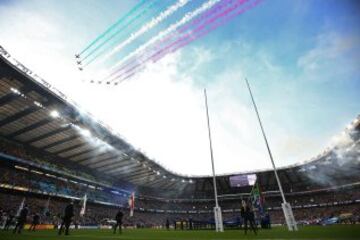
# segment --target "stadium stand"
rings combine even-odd
[[[14,59],[0,46],[0,227],[4,222],[9,214],[15,214],[24,198],[30,209],[30,216],[36,213],[41,214],[41,223],[58,226],[63,209],[70,200],[75,200],[76,217],[75,222],[81,226],[98,226],[107,219],[113,219],[118,207],[128,212],[128,200],[132,192],[136,192],[134,217],[125,214],[124,222],[126,226],[149,227],[163,227],[167,218],[175,228],[176,223],[184,221],[187,229],[190,218],[195,227],[212,227],[214,202],[212,180],[209,176],[199,177],[183,176],[169,171],[137,150],[104,124],[97,121],[89,114],[81,114],[75,104],[69,99],[27,68]],[[307,162],[278,169],[287,199],[293,206],[295,217],[300,224],[319,224],[333,217],[337,217],[337,222],[359,223],[360,213],[360,168],[359,154],[360,123],[358,116],[342,134],[347,140],[329,149]],[[264,210],[269,213],[272,224],[285,224],[281,206],[281,200],[273,171],[264,170],[245,173],[218,176],[216,180],[219,187],[220,203],[227,226],[237,227],[241,224],[240,215],[240,203],[242,199],[248,199],[253,186],[234,186],[231,182],[231,177],[241,175],[256,175],[264,202]],[[78,216],[85,194],[88,200],[87,209],[83,217]]]

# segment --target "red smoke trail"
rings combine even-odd
[[[205,22],[192,31],[187,33],[182,37],[169,45],[158,51],[154,54],[139,63],[116,77],[112,80],[118,79],[120,77],[125,76],[119,81],[123,81],[129,78],[135,74],[134,70],[148,61],[151,60],[155,62],[162,58],[171,51],[174,52],[181,48],[198,39],[219,27],[223,25],[236,16],[245,12],[258,5],[263,0],[257,0],[251,3],[244,8],[238,9],[238,7],[248,0],[238,0],[236,4],[228,8],[219,14],[209,19]],[[222,20],[219,22],[215,21]],[[235,12],[231,14],[234,10]],[[125,74],[130,73],[127,75]]]

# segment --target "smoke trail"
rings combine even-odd
[[[170,46],[169,47],[168,51],[164,51],[163,53],[152,60],[155,62],[157,61],[166,55],[169,51],[174,52],[181,48],[198,39],[202,37],[231,20],[232,18],[237,16],[237,15],[241,14],[254,7],[262,1],[263,0],[258,0],[242,9],[240,9],[234,13],[230,15],[226,15],[228,14],[239,6],[241,5],[241,3],[226,11],[220,14],[220,16],[217,16],[207,21],[207,23],[202,26],[198,27],[195,31],[189,33],[187,39],[186,37],[184,38],[180,41],[178,41]],[[224,17],[225,17],[222,21],[214,24],[212,23]],[[207,28],[206,27],[210,26],[210,28],[205,29]],[[172,49],[170,48],[173,47]]]
[[[224,0],[226,1],[222,1],[208,11],[204,14],[194,20],[189,24],[186,25],[178,30],[178,32],[183,32],[192,26],[197,24],[206,18],[210,16],[223,8],[230,3],[238,0]],[[140,59],[144,58],[146,54],[144,53],[143,52],[142,56],[138,56],[131,59],[125,64],[107,77],[106,79],[109,78],[125,69],[133,64],[139,63]],[[166,43],[170,41],[171,38],[175,38],[179,35],[176,33],[172,33],[174,34],[168,34],[170,35],[157,43],[157,46],[154,47],[154,51],[158,50],[156,48],[161,49]],[[148,60],[149,59],[145,60],[142,60],[143,62]],[[110,82],[113,81],[112,79]]]
[[[153,55],[152,60],[155,62],[164,57],[169,51],[173,52],[180,48],[201,37],[220,26],[228,21],[224,21],[220,24],[212,25],[215,21],[219,20],[223,17],[225,17],[233,11],[234,11],[240,6],[250,0],[238,0],[236,4],[226,9],[222,12],[212,17],[196,28],[184,34],[181,38],[167,46]],[[244,12],[250,9],[250,7],[245,8],[241,10],[235,14],[230,16],[235,16]],[[188,29],[192,26],[187,26]],[[226,19],[229,20],[231,19]]]
[[[84,67],[88,66],[91,63],[96,60],[96,59],[107,51],[111,45],[111,43],[109,46],[110,41],[120,33],[122,33],[129,26],[135,22],[139,20],[143,17],[147,15],[145,14],[156,5],[155,4],[161,0],[155,0],[149,5],[136,15],[131,18],[127,23],[127,24],[117,30],[112,34],[104,40],[95,48],[91,51],[85,56],[83,57],[82,61],[86,60],[88,57],[92,55],[97,51],[104,46],[104,45],[109,45],[101,51],[84,64]],[[132,28],[135,29],[142,24],[144,23],[141,21]]]
[[[226,15],[228,14],[242,4],[240,3],[246,1],[239,1],[239,3],[216,16],[210,19],[204,24],[195,29],[194,31],[190,32],[184,37],[173,43],[161,51],[157,52],[157,54],[153,55],[152,61],[155,62],[159,60],[172,50],[170,52],[174,52],[181,48],[198,39],[226,23],[234,17],[245,12],[246,11],[254,7],[263,0],[258,0],[242,9],[240,9],[231,15]],[[226,18],[216,24],[212,24],[216,21],[220,19],[225,16]],[[210,28],[205,28],[210,26]]]
[[[237,0],[224,0],[218,4],[214,7],[206,12],[202,15],[190,22],[192,23],[185,25],[178,30],[178,32],[183,33],[190,28],[198,24],[202,21],[211,16],[222,9],[223,8],[234,2],[237,2]]]
[[[122,76],[125,75],[138,67],[139,67],[139,65],[143,64],[155,56],[159,54],[159,51],[163,51],[161,50],[157,51],[157,52],[146,59],[141,61],[138,57],[136,60],[137,60],[136,65],[127,70],[123,73],[119,75],[118,75],[109,82],[113,81]],[[169,41],[169,38],[173,37],[177,37],[176,36],[175,34],[169,34],[172,35],[168,37],[158,43],[157,46],[161,47],[164,43],[165,41]],[[211,14],[221,9],[221,7],[217,6],[218,7],[212,10],[214,11],[209,11],[205,13]],[[220,2],[220,6],[221,6],[221,3],[223,3],[224,6],[222,6],[223,8],[227,4],[233,1],[224,1],[226,2]],[[113,74],[120,72],[123,68],[123,67],[119,69],[114,73],[109,76],[115,75]],[[186,25],[182,28],[189,28],[188,25]],[[128,79],[129,77],[130,76],[126,76],[125,79]],[[145,54],[147,53],[143,53],[143,56],[147,55]],[[155,51],[157,47],[154,47]],[[193,22],[190,22],[190,26],[192,23]],[[180,32],[182,29],[181,27]],[[235,0],[238,1],[240,0]],[[203,16],[202,19],[204,18]],[[196,21],[199,22],[201,21]],[[241,0],[243,1],[245,0]],[[202,16],[201,14],[200,16]],[[132,73],[131,75],[133,75]]]
[[[212,8],[201,15],[194,20],[180,28],[174,33],[169,34],[169,36],[158,42],[159,50],[166,42],[170,41],[171,38],[175,38],[179,36],[179,33],[183,33],[188,29],[194,26],[195,26],[203,20],[219,11],[230,3],[237,1],[238,0],[222,0],[214,6]]]
[[[237,10],[236,12],[230,15],[229,14],[234,11],[245,2],[249,0],[237,0],[237,3],[218,14],[209,19],[199,26],[193,30],[189,31],[176,41],[166,46],[162,49],[151,55],[151,56],[140,62],[136,65],[127,70],[121,74],[113,78],[112,81],[124,75],[126,76],[120,81],[122,81],[129,78],[129,75],[125,75],[130,72],[130,75],[134,75],[131,72],[141,65],[145,63],[150,60],[155,62],[166,55],[169,51],[174,52],[180,48],[185,46],[203,36],[207,34],[220,26],[226,23],[234,17],[245,12],[246,11],[254,7],[263,0],[258,0],[249,5],[242,9]],[[226,18],[218,24],[214,24],[214,22],[224,17]]]
[[[204,3],[198,8],[192,12],[188,12],[182,19],[168,27],[168,28],[164,30],[155,36],[132,52],[130,53],[112,67],[111,67],[110,71],[111,71],[122,65],[125,61],[126,62],[134,56],[142,52],[147,48],[159,40],[163,38],[174,31],[181,26],[185,24],[194,18],[206,11],[212,7],[217,3],[221,1],[222,0],[209,0],[208,2]]]
[[[175,35],[170,34],[182,25],[186,24],[187,22],[211,8],[218,3],[223,0],[216,0],[214,1],[212,0],[205,3],[200,7],[192,12],[186,14],[181,20],[174,24],[164,31],[160,32],[160,34],[156,37],[154,37],[149,41],[131,53],[126,56],[123,60],[113,66],[110,70],[111,71],[119,66],[121,67],[115,71],[102,79],[103,81],[110,78],[127,67],[133,64],[138,62],[135,62],[140,58],[135,56],[139,53],[144,55],[145,54],[143,50],[149,47],[154,43],[161,40],[162,36],[164,39],[157,45],[161,47],[161,43],[166,41]],[[227,0],[225,2],[234,1],[236,0]],[[114,79],[110,80],[111,83]]]
[[[189,2],[192,0],[178,0],[178,2],[171,6],[163,12],[159,14],[156,18],[152,20],[136,32],[131,34],[129,38],[122,42],[111,51],[102,58],[101,61],[105,61],[106,60],[117,52],[119,51],[127,45],[131,43],[140,36],[156,26],[174,13],[179,9],[184,6]]]
[[[109,33],[116,27],[122,23],[122,22],[126,20],[126,18],[130,16],[135,12],[144,4],[145,4],[146,0],[143,0],[138,4],[124,16],[122,17],[105,31],[94,40],[80,52],[79,55],[81,55],[93,46],[102,38]]]
[[[128,75],[124,78],[119,81],[115,82],[114,85],[117,85],[125,81],[125,80],[129,79],[135,75],[137,73],[135,72],[132,73]],[[145,68],[146,67],[142,67],[142,69],[141,70]]]

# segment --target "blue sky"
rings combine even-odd
[[[360,76],[360,5],[358,1],[336,0],[316,0],[302,1],[266,0],[253,9],[235,18],[229,23],[173,54],[150,66],[134,78],[116,87],[96,86],[82,82],[85,74],[77,71],[73,56],[121,16],[131,9],[138,1],[112,1],[80,0],[74,1],[30,0],[8,1],[0,0],[0,44],[14,56],[83,106],[88,111],[109,124],[131,143],[171,170],[179,173],[201,175],[211,174],[202,93],[204,86],[208,89],[211,119],[213,130],[216,167],[218,173],[245,171],[270,167],[263,142],[243,79],[247,77],[250,81],[264,122],[277,164],[283,166],[307,160],[319,153],[332,143],[333,136],[337,135],[359,114]],[[205,1],[195,0],[136,41],[115,58],[120,58],[186,13]],[[151,13],[153,17],[176,0],[166,0]],[[100,70],[94,65],[92,74]]]

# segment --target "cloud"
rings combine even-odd
[[[252,108],[239,100],[233,87],[236,82],[243,77],[240,71],[236,70],[225,71],[217,75],[215,81],[208,86],[197,83],[193,74],[195,70],[183,71],[178,67],[186,61],[190,64],[194,61],[197,66],[206,65],[214,58],[212,52],[203,47],[190,49],[196,57],[192,59],[187,59],[187,54],[180,52],[170,55],[153,65],[149,65],[147,69],[135,78],[123,83],[117,88],[110,89],[106,86],[85,84],[78,81],[69,84],[63,84],[62,90],[72,97],[86,110],[98,117],[124,136],[127,141],[167,168],[175,172],[192,175],[211,175],[211,169],[204,100],[203,88],[207,86],[216,165],[216,171],[220,174],[257,168],[270,167],[262,140],[258,134],[258,127],[254,117]]]
[[[324,69],[330,64],[339,63],[338,61],[344,62],[344,56],[349,55],[350,52],[359,47],[360,39],[359,35],[354,35],[350,34],[342,35],[338,32],[326,32],[320,34],[316,37],[315,46],[299,58],[297,63],[300,68],[307,72],[310,72]],[[360,60],[360,55],[358,54],[354,57]],[[351,59],[352,62],[355,59]]]
[[[237,39],[233,41],[223,40],[217,46],[202,44],[192,45],[166,57],[155,64],[150,64],[148,68],[134,78],[110,89],[107,85],[93,85],[79,81],[87,75],[92,76],[95,72],[80,73],[76,70],[73,55],[88,39],[77,32],[78,26],[72,26],[72,22],[51,17],[45,10],[37,11],[17,5],[0,9],[0,14],[5,21],[0,21],[0,38],[5,47],[19,60],[78,102],[84,109],[89,111],[112,127],[136,148],[140,148],[149,156],[170,170],[184,174],[201,175],[211,174],[211,169],[203,92],[203,88],[207,87],[213,139],[216,170],[218,174],[268,168],[270,164],[266,150],[244,81],[245,75],[251,81],[277,165],[282,166],[310,158],[322,149],[324,141],[324,134],[309,130],[313,123],[303,117],[310,106],[300,98],[305,95],[300,80],[314,71],[326,71],[329,66],[325,62],[337,63],[339,58],[350,51],[358,39],[334,33],[319,35],[314,46],[302,55],[294,65],[304,71],[294,78],[291,66],[280,64],[279,57],[261,44]],[[341,62],[354,67],[354,59],[347,61],[341,57]],[[301,123],[303,128],[297,128]]]

